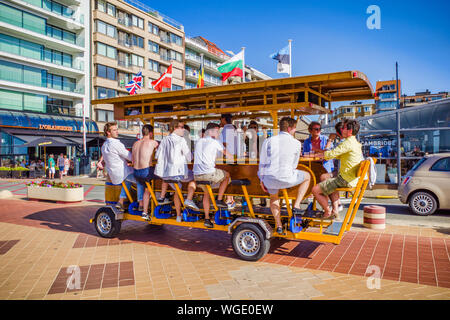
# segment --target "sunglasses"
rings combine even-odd
[[[311,131],[319,131],[322,129],[320,128],[312,128]]]

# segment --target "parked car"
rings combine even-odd
[[[450,209],[450,153],[438,153],[440,154],[427,155],[418,161],[411,170],[407,173],[398,189],[398,194],[399,198],[402,203],[408,203],[411,211],[416,214],[425,216],[433,214],[438,209]]]

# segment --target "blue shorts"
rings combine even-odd
[[[285,189],[293,187],[298,185],[304,181],[305,177],[304,172],[299,170],[295,170],[293,174],[289,179],[281,181],[277,177],[273,176],[264,176],[262,177],[262,181],[264,185],[268,191],[268,193],[272,195],[274,194],[278,194],[279,190],[281,189]]]
[[[145,184],[145,182],[151,182],[151,180],[155,179],[154,172],[154,167],[147,167],[149,168],[139,169],[134,169],[134,176],[138,182]]]

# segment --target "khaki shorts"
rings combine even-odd
[[[328,179],[318,184],[321,189],[323,194],[326,195],[332,194],[338,188],[340,188],[351,187],[346,180],[344,180],[339,174],[338,176],[334,178]]]
[[[207,181],[211,182],[211,188],[215,189],[219,187],[221,182],[225,179],[226,174],[224,170],[219,169],[215,169],[213,173],[197,175],[194,175],[194,180],[197,181]],[[204,185],[199,186],[203,189],[206,189]]]

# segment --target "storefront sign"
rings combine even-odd
[[[48,125],[44,125],[40,124],[39,127],[40,130],[50,130],[67,131],[72,131],[73,129],[72,127],[68,126],[64,126]]]
[[[392,146],[396,145],[396,141],[394,140],[374,140],[370,141],[366,140],[367,141],[362,141],[362,145],[365,146]]]

